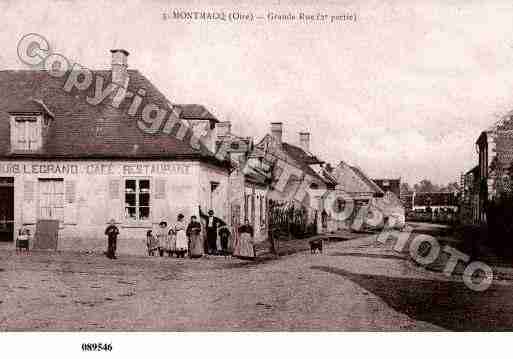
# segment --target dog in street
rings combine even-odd
[[[321,239],[314,239],[309,242],[310,246],[311,254],[313,254],[317,252],[322,253],[323,251],[323,240]]]

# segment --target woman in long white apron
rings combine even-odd
[[[177,257],[184,258],[188,250],[188,239],[186,233],[186,224],[184,219],[184,215],[180,213],[177,218],[177,221],[174,227],[176,238],[176,251]]]
[[[238,232],[238,238],[236,238],[235,247],[234,246],[233,256],[244,259],[255,259],[254,242],[254,233],[253,229],[248,220],[246,220],[243,226],[239,227]]]

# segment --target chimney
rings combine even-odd
[[[129,52],[123,49],[113,49],[109,51],[112,53],[111,71],[112,69],[112,82],[113,82],[119,85],[124,85],[125,81],[128,76],[127,66],[128,68],[127,60]]]
[[[310,151],[310,133],[308,132],[300,132],[299,134],[299,138],[300,146],[305,152],[309,153]]]
[[[282,130],[283,126],[282,122],[271,122],[271,135],[275,143],[279,146],[281,146],[282,142]]]
[[[223,121],[225,122],[220,122],[216,124],[217,132],[217,137],[220,138],[228,136],[231,134],[231,122],[229,121]]]
[[[112,55],[111,68],[112,75],[111,81],[121,87],[114,93],[113,106],[117,108],[124,99],[127,91],[129,78],[127,69],[128,67],[127,60],[129,52],[123,49],[114,49],[110,50]]]

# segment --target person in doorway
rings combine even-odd
[[[116,259],[116,257],[117,238],[119,234],[119,230],[115,224],[116,223],[114,219],[111,219],[108,224],[109,224],[105,231],[105,234],[108,238],[108,246],[106,254],[108,258],[112,259]]]
[[[214,212],[211,208],[208,212],[208,215],[205,215],[201,209],[201,206],[199,206],[199,211],[201,218],[205,220],[206,224],[207,248],[208,254],[214,255],[217,254],[217,236],[218,228],[226,224],[224,221],[219,218],[214,216]]]
[[[177,217],[177,221],[174,227],[175,236],[176,240],[176,244],[175,251],[178,258],[184,258],[188,250],[188,240],[186,234],[186,226],[184,218],[184,215],[180,213]]]
[[[228,247],[229,239],[231,234],[229,229],[228,229],[227,225],[222,225],[219,230],[219,234],[221,247],[221,252],[224,256],[228,255]]]
[[[187,227],[186,234],[188,238],[189,246],[189,256],[192,258],[197,258],[202,257],[204,253],[203,242],[200,234],[201,232],[201,224],[197,221],[197,217],[193,215],[190,222]]]
[[[328,230],[328,214],[326,210],[324,208],[323,211],[321,213],[321,219],[322,229],[323,233],[326,233]]]
[[[254,242],[254,231],[252,226],[250,225],[248,220],[246,218],[245,224],[239,227],[238,232],[238,239],[234,251],[233,256],[244,259],[255,259]]]

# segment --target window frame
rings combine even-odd
[[[37,194],[38,198],[37,219],[40,220],[58,220],[61,227],[64,224],[65,216],[64,212],[66,208],[65,197],[65,183],[64,178],[38,178],[37,181],[38,185]],[[60,187],[60,192],[53,192],[43,193],[42,183],[51,183],[49,182],[59,183]],[[50,209],[50,216],[43,216],[43,208]],[[55,209],[60,209],[60,215],[56,217],[52,215]],[[56,198],[60,198],[58,202],[59,206],[55,206]],[[47,195],[48,199],[45,201],[43,195]],[[50,204],[49,205],[43,206],[43,204]]]
[[[123,177],[123,185],[122,189],[123,193],[122,204],[122,211],[123,221],[128,224],[141,223],[150,223],[152,219],[152,189],[153,185],[151,177],[143,177],[132,176],[128,177]],[[135,181],[135,192],[127,192],[127,181]],[[148,196],[148,205],[144,206],[140,205],[140,197],[143,193]],[[129,202],[127,202],[127,195],[132,193],[135,197],[135,205],[129,205]],[[142,192],[140,183],[143,181],[148,181],[148,192]],[[147,218],[141,219],[141,208],[148,208],[148,214]],[[129,216],[127,209],[131,208],[135,208],[136,217],[134,218]]]
[[[27,114],[25,115],[19,114],[21,115],[11,115],[11,148],[13,152],[36,152],[42,149],[42,121],[40,115],[31,115]]]

